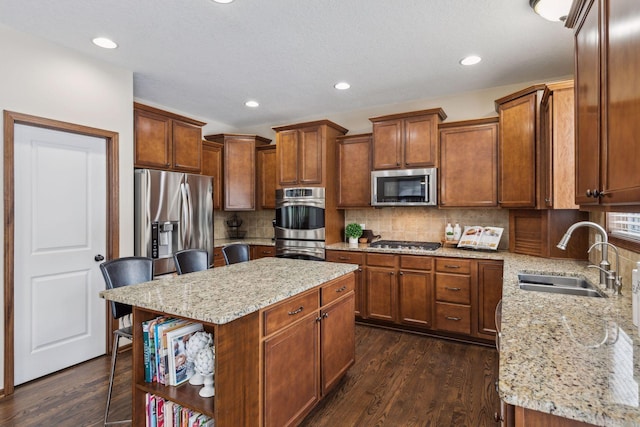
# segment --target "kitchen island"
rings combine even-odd
[[[146,395],[150,393],[202,413],[215,419],[216,426],[241,426],[282,425],[299,421],[312,409],[354,362],[353,275],[356,265],[271,258],[262,259],[100,292],[102,298],[133,306],[133,425],[145,425]],[[169,315],[203,323],[205,330],[213,334],[216,353],[215,364],[215,397],[203,398],[198,395],[199,388],[188,384],[172,387],[144,381],[144,365],[142,323],[161,315]]]

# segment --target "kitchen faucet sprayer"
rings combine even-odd
[[[602,256],[600,264],[600,285],[608,288],[607,283],[608,273],[610,269],[610,264],[608,260],[608,236],[606,230],[599,224],[589,221],[581,221],[571,225],[557,245],[558,249],[565,250],[573,232],[578,228],[584,226],[593,228],[600,232],[602,239]]]

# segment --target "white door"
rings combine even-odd
[[[17,124],[14,129],[15,159],[15,251],[14,259],[15,330],[15,386],[105,353],[106,306],[97,293],[104,288],[104,281],[94,257],[106,252],[106,139]]]

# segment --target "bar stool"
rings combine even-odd
[[[124,257],[118,259],[110,260],[99,265],[104,278],[107,289],[112,289],[153,280],[153,259],[144,257]],[[105,412],[104,417],[104,425],[131,423],[132,420],[126,420],[107,422],[108,417],[118,350],[119,341],[121,337],[133,340],[132,326],[126,326],[113,331],[114,335],[110,378]],[[132,313],[132,306],[111,301],[111,308],[113,317],[117,322],[123,317]]]
[[[210,264],[209,261],[209,254],[207,250],[199,249],[186,249],[174,253],[174,260],[177,272],[179,275],[208,269]]]
[[[222,252],[227,266],[228,265],[236,263],[245,262],[250,260],[249,249],[249,245],[245,244],[231,244],[223,247]]]

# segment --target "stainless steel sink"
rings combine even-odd
[[[562,294],[595,297],[606,297],[606,295],[590,282],[582,277],[535,274],[518,273],[519,289]]]

